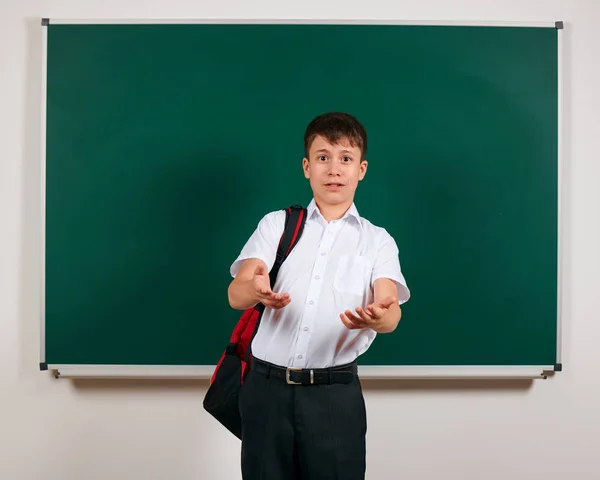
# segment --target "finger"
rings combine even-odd
[[[363,310],[361,307],[357,307],[356,310],[356,311],[361,319],[366,323],[368,323],[372,321],[372,319],[371,314],[367,311]]]
[[[347,318],[354,324],[358,326],[360,328],[365,328],[368,324],[364,320],[357,316],[353,314],[350,310],[346,310],[344,313]]]
[[[291,303],[291,298],[288,297],[288,298],[280,300],[275,303],[275,308],[282,308],[286,306]]]
[[[340,318],[343,324],[349,329],[356,329],[361,328],[358,326],[348,319],[348,318],[344,313],[340,313]]]
[[[382,315],[383,313],[382,309],[378,308],[373,305],[368,305],[367,310],[372,319],[375,320],[379,319]]]
[[[273,298],[274,293],[269,289],[265,287],[258,287],[259,298],[260,296],[261,300],[264,300]]]
[[[271,307],[275,305],[281,301],[281,300],[277,299],[273,293],[269,294],[260,296],[260,302],[267,306]]]
[[[282,294],[274,292],[271,292],[271,296],[270,294],[271,299],[275,300],[276,301],[282,301],[288,298],[289,298],[289,293],[284,293]]]
[[[284,307],[291,303],[291,297],[290,299],[288,295],[288,298],[279,300],[269,299],[264,301],[265,306],[274,309],[279,309]]]
[[[258,293],[264,295],[269,295],[273,293],[269,284],[264,282],[264,281],[255,278],[253,283],[254,287],[257,292]]]

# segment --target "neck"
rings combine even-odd
[[[320,212],[324,219],[328,222],[342,218],[348,210],[352,204],[352,201],[348,204],[328,205],[323,203],[316,199],[315,198],[315,202]]]

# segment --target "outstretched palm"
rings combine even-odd
[[[392,296],[389,296],[371,304],[364,309],[361,307],[355,307],[356,315],[353,311],[347,310],[340,314],[340,318],[346,327],[350,329],[371,328],[376,328],[392,305],[396,302],[396,298]]]
[[[254,271],[253,280],[253,284],[256,294],[258,302],[262,303],[267,307],[276,309],[283,308],[291,302],[291,299],[288,293],[281,294],[273,292],[270,285],[270,278],[267,270],[264,265],[259,264]]]

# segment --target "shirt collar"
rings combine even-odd
[[[342,220],[348,217],[353,217],[357,222],[360,227],[361,224],[361,218],[355,205],[354,201],[341,219]],[[311,219],[315,215],[322,216],[316,203],[313,197],[307,208],[307,219]]]

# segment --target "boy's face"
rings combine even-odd
[[[341,139],[337,145],[330,144],[324,137],[318,136],[314,140],[309,151],[309,158],[303,158],[303,168],[305,177],[310,180],[310,184],[316,201],[322,205],[333,205],[346,204],[350,206],[354,199],[354,195],[359,182],[364,178],[367,167],[367,160],[361,160],[362,156],[359,147],[352,147],[347,140]]]

